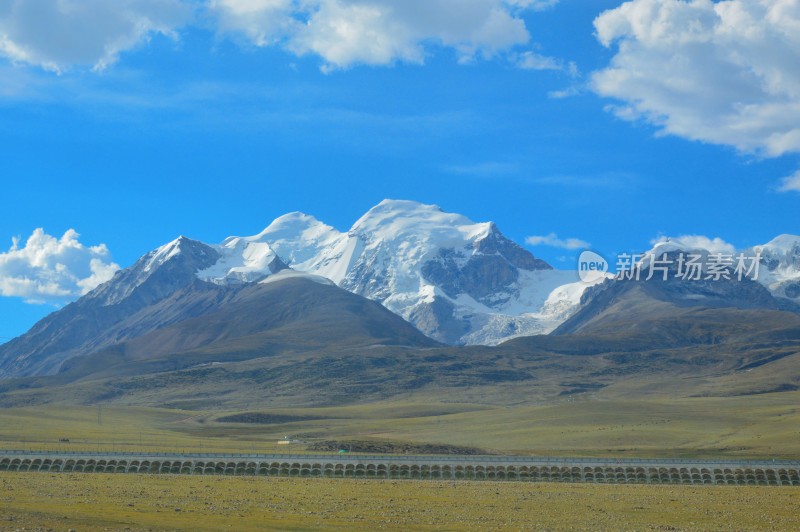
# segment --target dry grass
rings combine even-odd
[[[31,473],[0,473],[0,530],[37,529],[52,530],[137,529],[231,530],[376,529],[490,530],[495,529],[684,530],[800,530],[796,509],[800,503],[799,488],[749,487],[635,486],[531,483],[402,481]],[[263,425],[217,423],[218,413],[131,407],[103,407],[99,417],[97,407],[54,406],[0,410],[0,448],[154,451],[270,452],[292,450],[276,446],[276,440],[286,434],[325,439],[378,439],[456,444],[540,454],[628,456],[711,456],[800,457],[798,393],[784,393],[742,398],[709,398],[641,401],[601,400],[506,408],[413,401],[331,408],[269,410],[271,414],[303,416],[303,421]],[[58,444],[58,438],[70,438],[70,444]]]
[[[484,406],[399,401],[347,407],[268,410],[270,414],[301,416],[305,420],[267,424],[221,423],[215,420],[225,414],[135,407],[103,407],[99,419],[97,407],[49,406],[0,410],[0,448],[183,452],[299,452],[303,447],[279,447],[276,442],[288,434],[307,440],[376,440],[456,445],[525,454],[579,456],[800,458],[800,393],[790,392],[746,397],[642,400],[600,399],[535,406],[492,408]],[[71,440],[67,445],[58,442],[62,437]]]
[[[0,410],[0,448],[178,452],[299,452],[303,447],[279,447],[276,442],[287,434],[306,440],[374,440],[455,445],[512,453],[572,456],[729,458],[736,457],[800,459],[800,392],[787,392],[745,397],[641,400],[599,399],[534,406],[501,407],[414,401],[396,401],[344,407],[261,410],[272,415],[299,416],[301,421],[264,424],[222,423],[215,421],[229,412],[201,412],[135,407],[103,407],[99,417],[97,407],[46,406]],[[69,438],[70,444],[59,444],[59,438]]]
[[[154,476],[137,475],[0,473],[0,529],[99,530],[103,529],[248,530],[264,529],[285,530],[325,529],[464,530],[566,530],[797,530],[800,526],[796,510],[800,501],[798,488],[756,487],[720,487],[583,485],[486,482],[437,482],[220,477]]]

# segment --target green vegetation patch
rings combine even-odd
[[[256,412],[243,413],[228,415],[216,418],[216,422],[225,423],[262,424],[266,425],[287,423],[318,420],[323,418],[311,416],[287,415],[283,414],[275,414]]]
[[[403,442],[368,440],[352,440],[348,441],[326,441],[314,442],[308,446],[308,451],[327,452],[335,452],[343,449],[351,452],[377,454],[411,454],[434,455],[480,455],[495,454],[490,451],[475,447],[438,444],[418,444]]]

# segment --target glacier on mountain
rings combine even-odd
[[[777,237],[765,245],[752,247],[751,252],[759,252],[761,257],[761,267],[759,274],[758,281],[770,290],[773,295],[789,299],[800,304],[800,236],[784,234]]]
[[[215,248],[221,257],[216,264],[198,273],[199,278],[219,284],[256,281],[286,267],[329,279],[344,289],[377,301],[409,321],[431,337],[448,344],[495,344],[517,336],[546,333],[555,328],[575,310],[586,285],[577,281],[576,272],[556,270],[504,236],[492,222],[476,223],[461,215],[445,212],[437,206],[402,200],[385,200],[365,213],[347,232],[342,232],[306,214],[296,212],[279,217],[262,232],[252,237],[231,237]]]

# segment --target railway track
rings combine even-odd
[[[788,461],[685,460],[564,458],[500,456],[450,456],[287,454],[176,454],[16,451],[0,451],[0,471],[17,472],[153,474],[222,475],[277,477],[307,477],[448,480],[486,480],[608,483],[728,485],[800,486],[800,462]]]

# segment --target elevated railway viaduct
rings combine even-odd
[[[0,471],[19,472],[90,472],[132,474],[244,475],[255,476],[450,480],[488,480],[564,482],[726,485],[765,485],[800,486],[800,462],[782,461],[755,461],[559,458],[499,456],[450,456],[286,454],[260,455],[112,453],[22,451],[0,451]]]

